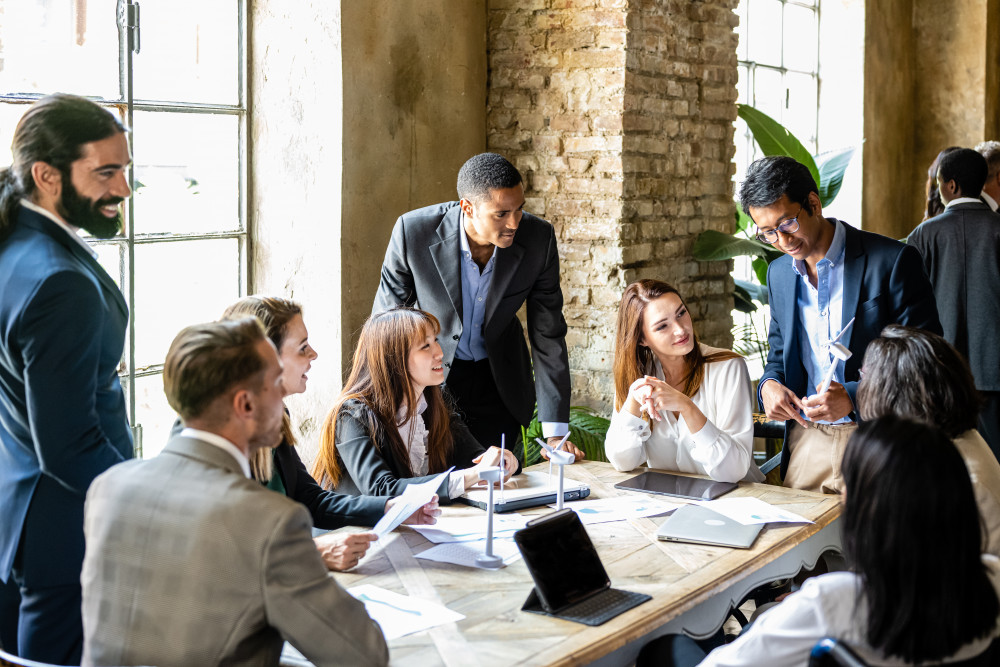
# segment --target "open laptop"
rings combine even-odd
[[[549,615],[589,625],[599,625],[630,609],[651,599],[649,595],[611,588],[609,577],[591,540],[577,513],[566,508],[534,520],[513,535],[535,585],[521,610]]]
[[[538,471],[528,471],[510,478],[501,493],[499,489],[493,490],[494,512],[508,512],[533,507],[549,505],[557,502],[558,484],[557,472],[550,477],[547,473]],[[486,510],[488,501],[488,490],[484,487],[475,487],[454,500]],[[579,500],[588,497],[591,491],[587,484],[564,478],[564,501]]]
[[[699,505],[686,505],[679,508],[666,520],[661,525],[656,534],[659,540],[741,548],[745,549],[750,548],[763,528],[763,524],[745,525]]]

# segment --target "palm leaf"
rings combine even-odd
[[[699,261],[721,261],[749,255],[759,257],[769,258],[769,255],[775,252],[771,247],[755,239],[742,238],[723,233],[716,230],[704,230],[698,237],[692,249],[692,256]]]
[[[609,420],[594,413],[591,409],[584,406],[571,406],[570,411],[569,423],[570,431],[570,440],[578,447],[586,453],[588,460],[607,461],[604,451],[604,441],[610,424]],[[535,415],[527,427],[522,427],[522,438],[523,442],[525,467],[544,461],[540,453],[541,448],[534,438],[543,438],[542,424],[538,421],[536,408]]]
[[[789,156],[807,167],[812,175],[816,183],[820,184],[820,174],[813,156],[809,152],[794,135],[779,123],[767,115],[751,106],[743,104],[738,104],[738,115],[746,122],[762,152],[767,156]]]
[[[832,151],[826,152],[816,156],[816,160],[820,177],[819,184],[821,202],[824,207],[828,206],[836,197],[842,185],[845,172],[855,151],[854,147],[850,147]]]

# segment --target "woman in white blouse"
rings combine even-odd
[[[721,481],[761,481],[763,477],[752,458],[752,394],[746,364],[737,353],[699,344],[686,306],[678,291],[667,283],[646,278],[627,286],[618,313],[614,362],[615,408],[604,446],[609,461],[620,471],[631,470],[645,462],[650,468],[702,474]]]
[[[851,571],[829,573],[808,579],[800,590],[764,613],[735,640],[705,655],[693,640],[681,635],[658,639],[645,646],[636,665],[723,667],[753,666],[788,667],[807,665],[812,647],[825,636],[847,643],[869,665],[937,664],[967,660],[983,653],[1000,633],[1000,558],[981,552],[978,509],[968,473],[960,453],[943,431],[928,423],[888,416],[862,423],[847,445],[842,467],[845,488],[842,524],[844,554]]]

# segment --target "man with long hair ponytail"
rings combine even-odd
[[[82,644],[80,575],[84,552],[83,517],[84,497],[92,480],[110,467],[132,456],[132,442],[122,390],[117,373],[128,321],[128,304],[87,243],[79,235],[81,228],[97,238],[110,238],[122,229],[120,205],[130,194],[125,172],[131,160],[125,127],[114,114],[87,99],[58,93],[31,104],[15,129],[12,145],[13,164],[0,173],[0,365],[0,508],[0,582],[15,582],[21,596],[19,619],[11,618],[12,612],[0,612],[0,627],[18,626],[18,646],[3,646],[31,660],[57,664],[80,664]]]

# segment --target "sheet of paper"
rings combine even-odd
[[[347,589],[348,593],[364,603],[366,610],[370,617],[378,623],[387,641],[444,624],[463,620],[465,616],[436,603],[409,596],[403,595],[369,584],[365,584]]]
[[[431,480],[421,483],[407,485],[402,495],[398,497],[397,502],[385,513],[372,530],[381,538],[393,530],[422,506],[430,501],[444,480],[454,468],[450,468]]]
[[[577,501],[564,503],[564,507],[576,511],[581,521],[585,525],[653,516],[672,511],[686,503],[665,501],[658,499],[630,495],[608,498]],[[557,507],[554,503],[549,507]]]
[[[424,559],[460,565],[468,567],[479,567],[475,561],[478,555],[485,552],[486,540],[471,542],[455,542],[440,544],[417,554],[416,558]],[[521,558],[520,551],[512,539],[493,539],[493,553],[502,558],[505,566]]]
[[[436,524],[430,525],[414,525],[409,527],[419,532],[428,540],[435,543],[461,542],[483,540],[486,536],[487,515],[484,513],[477,516],[453,517],[439,517]],[[530,518],[517,513],[494,514],[494,536],[498,538],[510,538],[516,530],[523,528]]]
[[[792,523],[814,523],[797,514],[779,508],[754,497],[734,497],[702,502],[700,504],[709,509],[745,525],[785,522]]]

